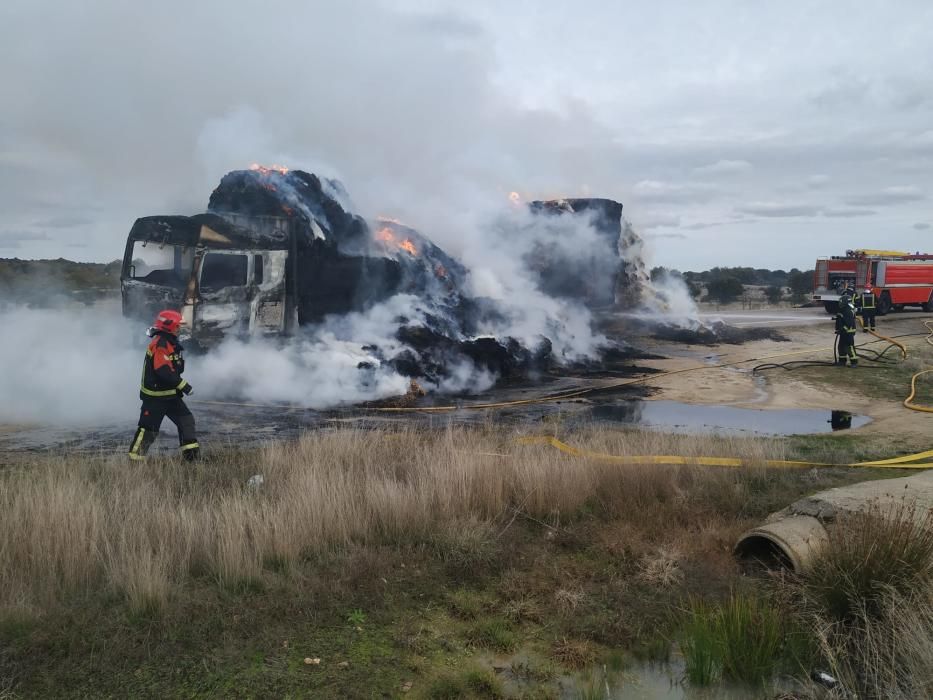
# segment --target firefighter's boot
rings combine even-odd
[[[198,444],[194,443],[193,445],[186,445],[181,447],[182,455],[185,461],[191,462],[200,461],[200,452]]]
[[[153,430],[139,427],[134,436],[128,455],[131,460],[138,461],[146,460],[145,459],[151,446],[158,436],[158,430]]]

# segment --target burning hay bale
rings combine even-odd
[[[593,335],[584,309],[570,313],[554,296],[576,297],[574,289],[585,278],[591,286],[584,296],[591,303],[611,303],[621,204],[607,200],[569,200],[586,219],[573,221],[573,227],[588,227],[589,238],[600,243],[569,267],[565,259],[562,272],[543,253],[547,239],[539,230],[531,251],[543,262],[538,269],[539,297],[547,302],[534,324],[523,324],[521,336],[511,334],[517,305],[474,294],[467,268],[418,231],[398,221],[381,217],[370,223],[355,213],[341,183],[295,169],[256,166],[226,174],[210,197],[208,213],[190,217],[160,216],[138,219],[129,236],[124,264],[124,313],[144,320],[165,306],[183,307],[191,329],[193,346],[208,349],[230,339],[290,336],[309,341],[308,350],[294,356],[348,351],[358,375],[352,380],[364,392],[382,393],[378,386],[399,385],[399,381],[384,382],[386,372],[452,392],[540,373],[575,356],[563,349],[558,357],[546,333],[528,332],[531,325],[575,338]],[[559,233],[548,203],[536,203],[531,224]],[[556,310],[576,324],[568,333],[565,318],[550,317]],[[147,263],[143,259],[154,252],[163,262]],[[352,353],[347,343],[358,342]]]

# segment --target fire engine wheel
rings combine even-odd
[[[923,305],[923,310],[928,313],[933,312],[933,293],[932,291],[929,300]]]
[[[892,308],[890,293],[886,291],[883,291],[879,299],[877,309],[877,315],[883,316],[890,312]]]

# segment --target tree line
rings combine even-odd
[[[65,260],[25,260],[0,258],[0,299],[12,302],[28,302],[39,305],[62,296],[91,300],[119,290],[120,260],[105,264],[95,263],[81,263]],[[813,270],[802,271],[796,268],[787,271],[745,267],[717,267],[701,272],[676,270],[656,266],[650,271],[653,280],[668,276],[682,279],[694,298],[720,303],[731,303],[741,298],[747,286],[763,287],[766,298],[772,303],[785,299],[798,304],[805,301],[812,288]]]
[[[728,303],[736,301],[741,298],[747,286],[756,286],[764,288],[764,294],[770,303],[776,303],[784,299],[797,303],[805,302],[812,289],[814,271],[794,268],[788,271],[746,267],[715,267],[709,270],[700,272],[688,271],[683,272],[662,267],[656,267],[650,271],[653,281],[666,276],[681,277],[694,298],[719,303]]]

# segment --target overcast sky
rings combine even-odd
[[[103,261],[121,257],[127,231],[138,215],[203,211],[212,188],[227,170],[273,161],[342,178],[361,213],[401,216],[454,251],[481,212],[504,201],[513,189],[527,198],[592,195],[621,200],[628,218],[653,242],[655,262],[688,270],[731,264],[773,268],[810,267],[815,258],[858,246],[933,251],[933,5],[929,0],[748,2],[744,0],[609,2],[605,0],[333,2],[302,0],[161,2],[4,0],[0,5],[0,257],[56,257]]]

